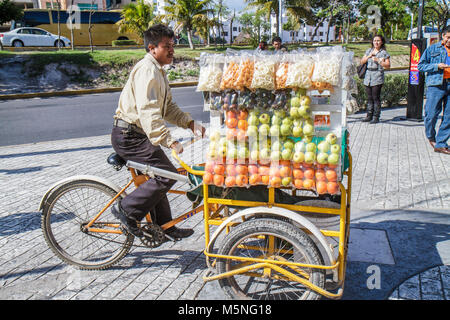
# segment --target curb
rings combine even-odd
[[[30,98],[41,97],[66,96],[75,95],[92,94],[99,93],[116,92],[120,92],[124,87],[109,87],[111,88],[91,89],[73,90],[63,91],[43,92],[14,94],[0,95],[0,100],[26,99]],[[196,80],[191,82],[179,82],[169,83],[169,86],[172,88],[196,86],[198,82]]]

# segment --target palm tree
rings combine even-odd
[[[169,6],[166,6],[165,9],[167,13],[163,16],[171,21],[175,21],[180,24],[186,29],[188,37],[189,44],[191,49],[195,49],[192,40],[192,33],[195,28],[202,26],[202,21],[201,17],[206,15],[212,10],[208,7],[212,0],[169,0],[168,2]]]
[[[123,19],[119,23],[119,33],[136,33],[142,38],[144,37],[144,33],[147,29],[153,25],[161,22],[161,17],[153,14],[154,9],[153,6],[143,2],[145,0],[138,0],[136,4],[134,3],[130,3],[124,6],[121,15]]]

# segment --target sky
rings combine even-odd
[[[234,9],[236,9],[236,12],[242,11],[247,5],[248,4],[243,1],[245,0],[224,0],[225,4],[229,7],[231,11]]]

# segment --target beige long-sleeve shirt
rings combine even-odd
[[[142,128],[153,145],[161,145],[169,148],[174,141],[169,130],[166,126],[165,121],[183,128],[187,129],[192,118],[189,113],[183,112],[172,99],[171,91],[167,77],[162,67],[150,53],[147,53],[144,58],[135,65],[130,74],[128,80],[121,93],[114,119],[121,119]]]

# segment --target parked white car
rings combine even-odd
[[[70,46],[70,41],[67,37],[60,36],[60,40],[58,42],[58,35],[52,34],[45,30],[38,28],[25,27],[21,28],[18,28],[8,32],[0,33],[0,40],[4,46],[20,47],[29,46],[53,46],[57,47],[59,42],[59,47]]]

